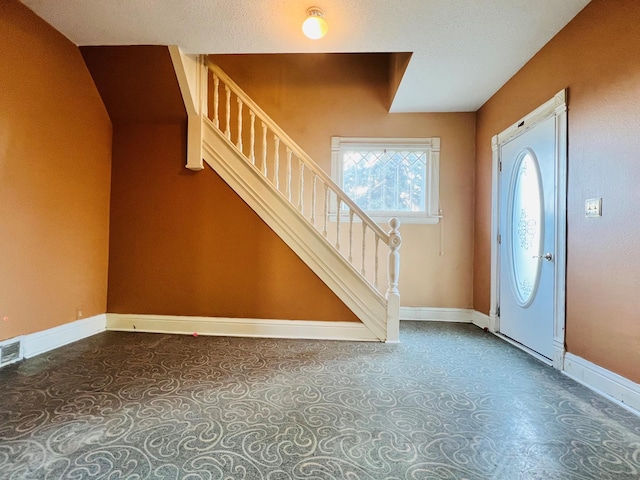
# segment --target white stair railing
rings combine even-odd
[[[223,71],[215,63],[207,62],[210,73],[209,96],[213,96],[209,111],[211,123],[264,178],[315,228],[379,295],[383,296],[379,280],[382,268],[387,271],[386,296],[389,303],[399,304],[398,282],[401,238],[398,228],[401,222],[393,217],[389,222],[391,229],[388,234],[364,212],[257,104]],[[381,267],[379,257],[385,253],[380,251],[379,243],[387,246],[388,264]],[[389,301],[390,296],[394,297],[394,302]],[[389,312],[395,318],[397,313]]]

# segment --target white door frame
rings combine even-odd
[[[541,122],[552,117],[556,117],[555,188],[555,246],[554,277],[555,283],[554,300],[553,357],[552,362],[555,369],[563,370],[565,350],[565,323],[566,307],[565,294],[566,272],[567,167],[567,118],[566,91],[564,88],[551,99],[500,133],[492,138],[492,209],[491,232],[491,269],[490,330],[495,333],[500,332],[500,319],[498,314],[499,268],[499,193],[500,146],[534,127]]]

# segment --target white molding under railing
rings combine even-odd
[[[212,99],[209,109],[209,117],[213,124],[262,175],[296,208],[315,229],[325,237],[344,258],[379,294],[383,295],[379,280],[381,267],[379,242],[389,248],[388,257],[386,295],[398,295],[399,248],[401,243],[398,219],[390,220],[391,229],[388,234],[361,209],[313,159],[279,126],[217,65],[208,60],[207,64],[211,72],[209,94]],[[344,214],[337,216],[335,223],[328,221],[335,207]]]

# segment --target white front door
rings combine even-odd
[[[556,147],[556,116],[540,122],[531,128],[500,146],[501,171],[499,175],[499,304],[500,310],[499,331],[504,335],[547,358],[553,358],[555,277],[556,250],[555,246],[556,204],[555,197]]]

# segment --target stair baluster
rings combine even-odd
[[[300,212],[304,215],[304,173],[305,165],[302,159],[298,158],[299,172],[299,185],[298,204],[298,208]]]
[[[250,159],[251,163],[255,166],[256,162],[255,157],[255,113],[250,110]]]
[[[266,179],[267,177],[268,179],[267,158],[267,125],[262,121],[262,130],[263,134],[262,139],[262,172]]]
[[[274,144],[275,148],[274,159],[274,185],[277,190],[280,190],[279,174],[280,152],[280,138],[274,134]]]
[[[374,242],[375,246],[374,263],[375,261],[374,270],[374,287],[377,291],[378,290],[379,284],[378,285],[379,263],[379,242],[380,238],[376,233]]]
[[[218,76],[214,72],[213,76],[214,84],[214,117],[213,121],[217,129],[221,128],[220,127],[219,122],[219,80]]]
[[[323,236],[326,238],[328,234],[327,227],[329,211],[329,195],[328,186],[325,182],[324,185],[324,201],[323,224]]]
[[[390,250],[388,255],[389,261],[389,268],[388,272],[389,276],[389,283],[387,293],[387,295],[392,294],[399,294],[398,287],[400,261],[399,251],[398,251],[402,242],[398,229],[400,225],[400,221],[396,218],[392,218],[389,222],[391,229],[389,233],[389,246]]]
[[[362,222],[362,235],[361,268],[361,275],[366,278],[365,260],[366,244],[366,230],[367,228],[366,223]],[[375,281],[374,284],[375,286]]]
[[[242,135],[242,127],[243,129],[242,121],[242,117],[243,103],[241,99],[237,97],[238,111],[238,125],[237,144],[237,148],[241,151],[243,150]]]
[[[311,199],[312,203],[311,210],[311,215],[310,220],[312,225],[315,227],[316,209],[317,187],[317,176],[314,172],[313,174],[312,189],[312,195]]]
[[[340,240],[340,236],[341,214],[341,207],[342,199],[338,197],[337,204],[336,225],[336,248],[339,252],[341,247]]]
[[[288,147],[287,150],[287,182],[286,191],[288,199],[291,204],[292,201],[292,191],[291,187],[292,181],[292,152]]]
[[[225,88],[226,102],[225,106],[226,110],[225,112],[226,116],[226,122],[225,135],[230,141],[231,137],[231,109],[230,104],[231,92],[229,86],[225,83]]]
[[[354,214],[353,210],[349,209],[349,245],[348,260],[351,265],[353,262],[352,249],[353,251],[353,218]]]

